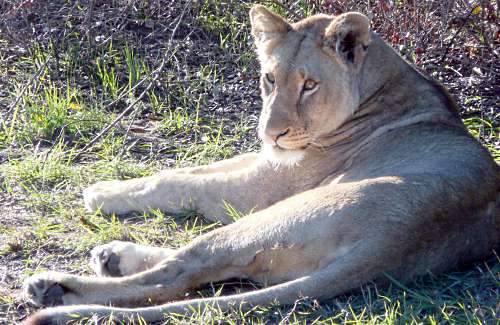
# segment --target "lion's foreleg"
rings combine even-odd
[[[100,210],[105,213],[125,213],[131,211],[146,211],[152,209],[158,209],[172,213],[181,213],[187,210],[194,210],[202,214],[208,219],[226,224],[234,221],[227,215],[227,203],[237,210],[243,213],[262,209],[290,194],[296,188],[292,186],[286,187],[279,186],[279,179],[285,177],[291,178],[292,171],[288,170],[277,172],[268,162],[258,159],[253,155],[233,158],[231,162],[224,162],[216,163],[212,166],[189,169],[182,172],[166,171],[152,176],[122,181],[111,181],[99,182],[84,190],[84,199],[86,208],[91,211]]]
[[[109,181],[96,183],[84,191],[84,201],[88,210],[99,210],[105,213],[124,213],[132,211],[145,211],[153,209],[158,209],[175,214],[182,213],[187,210],[194,210],[202,214],[212,221],[218,221],[225,224],[231,222],[224,205],[224,201],[230,201],[234,196],[240,205],[245,207],[250,204],[244,204],[253,199],[252,195],[248,197],[242,196],[242,189],[245,184],[245,174],[220,174],[216,173],[199,175],[195,174],[161,173],[157,175],[123,181]]]
[[[230,178],[238,178],[239,174],[253,167],[258,158],[256,153],[249,153],[208,165],[203,166],[183,168],[164,171],[152,176],[122,181],[107,181],[99,182],[84,190],[84,199],[86,208],[90,211],[100,210],[105,213],[123,213],[131,211],[142,211],[157,208],[176,213],[184,209],[192,208],[197,198],[205,188],[210,191],[211,180],[218,175],[236,174]],[[210,206],[205,209],[210,210]]]

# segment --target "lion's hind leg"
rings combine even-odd
[[[92,268],[97,276],[109,276],[114,277],[121,276],[125,276],[144,271],[153,267],[158,263],[174,253],[174,249],[154,247],[136,244],[131,242],[113,241],[109,243],[95,247],[91,252],[90,264]]]
[[[215,308],[225,311],[236,309],[247,310],[254,306],[270,304],[277,301],[281,304],[293,304],[296,300],[304,297],[321,298],[327,298],[358,286],[372,277],[374,270],[370,268],[365,268],[366,259],[376,261],[376,255],[371,252],[370,245],[366,244],[352,249],[350,253],[309,275],[290,281],[266,288],[235,295],[179,301],[157,306],[141,308],[121,308],[92,305],[78,305],[50,308],[43,310],[27,320],[25,324],[65,324],[77,315],[84,317],[96,317],[104,319],[110,317],[115,321],[123,321],[140,320],[148,322],[162,321],[167,314],[175,313],[189,315],[198,310],[202,311],[207,308]]]

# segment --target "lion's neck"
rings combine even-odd
[[[388,131],[417,123],[429,121],[460,126],[460,121],[450,110],[447,103],[448,97],[434,84],[428,80],[407,63],[374,33],[373,39],[360,72],[358,82],[360,98],[360,105],[353,115],[335,131],[321,139],[322,149],[329,152],[339,160],[346,159],[365,144],[375,138]]]

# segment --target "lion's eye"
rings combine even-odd
[[[312,90],[316,87],[318,83],[315,81],[311,79],[307,79],[304,83],[303,88],[304,91],[308,91]]]
[[[273,74],[271,73],[266,73],[265,76],[266,80],[271,84],[274,84],[275,82],[275,78]]]

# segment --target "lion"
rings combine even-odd
[[[175,213],[193,207],[207,218],[226,225],[200,236],[185,246],[176,250],[150,247],[116,241],[93,249],[91,262],[97,277],[48,272],[29,277],[24,286],[24,297],[35,306],[47,307],[29,318],[25,324],[64,324],[76,315],[102,317],[113,315],[115,320],[141,319],[147,322],[159,321],[168,313],[188,314],[212,305],[225,310],[272,303],[291,304],[301,297],[326,299],[357,288],[368,281],[387,282],[387,274],[402,282],[430,272],[441,272],[461,264],[486,257],[500,245],[500,169],[485,148],[468,133],[457,113],[455,103],[441,85],[418,72],[405,61],[371,29],[369,19],[361,13],[349,12],[336,16],[316,15],[292,24],[259,4],[250,9],[251,29],[262,71],[261,90],[263,105],[258,130],[264,149],[259,153],[249,153],[209,165],[165,171],[153,176],[123,181],[108,181],[95,184],[84,191],[85,206],[91,211],[119,213],[157,209]],[[179,301],[186,292],[203,284],[237,277],[250,279],[262,285],[261,289],[233,295]],[[233,223],[226,210],[226,203],[247,214]]]

